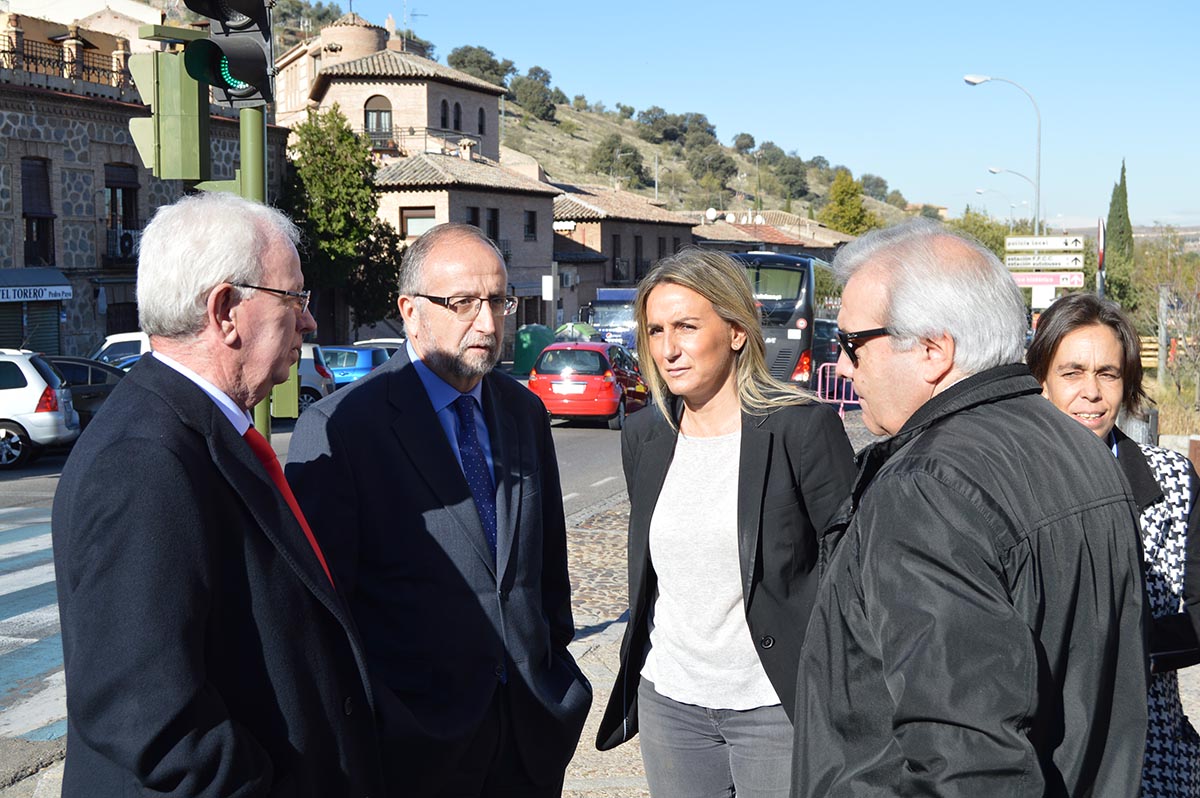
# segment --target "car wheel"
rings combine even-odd
[[[298,400],[298,411],[302,414],[310,407],[322,398],[319,392],[310,388],[305,388],[301,390]]]
[[[608,421],[608,426],[610,430],[618,431],[622,429],[624,424],[626,413],[626,407],[625,398],[621,397],[617,411]]]
[[[16,468],[25,463],[33,452],[33,445],[26,431],[18,425],[6,422],[0,424],[0,469]]]

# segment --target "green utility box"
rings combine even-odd
[[[553,331],[547,326],[538,324],[529,324],[521,327],[517,330],[516,334],[512,372],[513,376],[527,376],[532,369],[537,358],[545,347],[554,342],[555,336]]]

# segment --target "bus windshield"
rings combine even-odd
[[[761,264],[746,264],[746,272],[751,282],[755,299],[759,303],[764,327],[778,327],[788,325],[798,306],[804,303],[807,282],[806,275],[806,268],[793,266],[784,267]]]
[[[607,303],[599,301],[593,304],[592,317],[590,323],[596,327],[616,327],[633,325],[633,303]]]

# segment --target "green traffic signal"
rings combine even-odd
[[[185,62],[188,73],[194,78],[212,85],[214,102],[232,107],[256,107],[272,101],[274,68],[271,35],[270,7],[274,0],[183,0],[188,8],[209,18],[210,38],[189,42],[185,49]]]

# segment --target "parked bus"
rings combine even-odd
[[[760,304],[767,363],[772,375],[778,379],[811,387],[815,379],[815,366],[813,346],[815,287],[814,268],[830,269],[829,264],[819,258],[758,251],[732,255],[746,266],[756,301]]]

